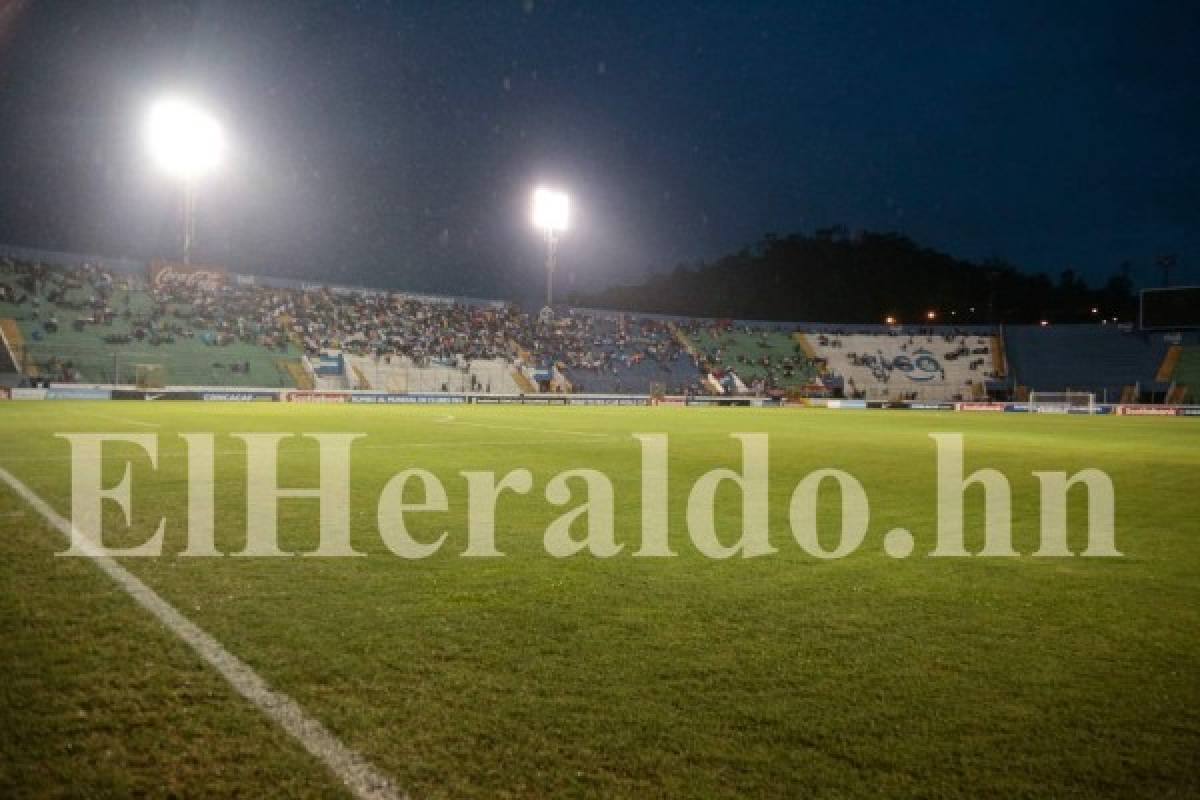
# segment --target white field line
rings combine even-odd
[[[487,429],[532,432],[544,434],[548,433],[597,438],[609,438],[613,435],[609,433],[556,428],[508,425],[476,422],[459,419],[455,415],[450,414],[434,419],[439,423],[449,423]],[[94,412],[83,412],[87,415],[111,421],[156,428],[163,427],[160,423],[145,422],[132,419]]]
[[[392,784],[391,780],[360,755],[345,745],[286,694],[273,689],[249,666],[227,650],[214,638],[189,620],[148,586],[93,544],[83,545],[88,557],[140,605],[156,617],[167,628],[224,677],[233,688],[300,743],[307,751],[322,763],[357,797],[363,800],[400,800],[406,796]],[[46,519],[52,526],[70,540],[73,531],[72,524],[9,472],[0,467],[0,479]]]
[[[594,432],[546,427],[517,426],[474,422],[457,419],[451,415],[447,418],[438,419],[439,422],[446,422],[456,425],[463,425],[489,429],[534,432],[542,434],[560,434],[599,438],[609,438],[612,434],[601,432]]]
[[[389,450],[401,455],[406,448],[439,448],[452,449],[486,447],[538,446],[563,445],[562,439],[528,440],[510,440],[447,442],[404,442],[383,445],[352,444],[352,452],[367,450]],[[3,463],[33,463],[67,461],[73,461],[71,453],[60,455],[16,456],[6,456],[2,459]],[[186,449],[181,450],[161,451],[156,456],[161,460],[187,457]],[[245,448],[226,450],[214,450],[214,456],[245,456]],[[290,457],[293,453],[281,451],[279,455],[281,459]],[[78,463],[88,463],[93,460],[80,458]],[[112,459],[100,458],[101,462]]]
[[[142,426],[156,428],[163,426],[159,423],[140,421],[130,418],[87,411],[82,412],[86,416],[90,416],[118,423]]]
[[[458,419],[455,415],[450,414],[434,419],[437,423],[461,425],[487,429],[527,432],[559,434],[595,438],[611,438],[613,434],[602,432],[583,431],[570,429],[495,424],[476,422]],[[85,415],[114,422],[153,428],[162,428],[162,423],[145,422],[129,418],[88,411],[84,411]]]

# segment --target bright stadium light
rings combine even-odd
[[[534,191],[533,206],[533,219],[535,227],[548,233],[562,233],[567,229],[569,214],[569,201],[566,194],[552,189],[540,188]]]
[[[169,97],[160,100],[152,106],[147,117],[146,130],[147,140],[151,156],[162,170],[173,177],[185,180],[194,180],[212,171],[219,163],[224,150],[224,134],[218,122],[208,113],[180,98]]]
[[[553,278],[556,267],[556,256],[558,236],[567,230],[569,214],[569,201],[566,193],[546,188],[537,188],[533,196],[533,224],[544,233],[547,244],[547,284],[546,305],[542,312],[542,318],[547,321],[553,317]]]
[[[182,182],[184,193],[184,215],[183,260],[189,264],[194,237],[195,184],[198,179],[211,172],[219,165],[225,149],[225,137],[220,124],[206,111],[178,97],[166,97],[152,105],[146,119],[146,139],[151,158],[164,173]]]

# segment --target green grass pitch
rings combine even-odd
[[[55,432],[114,431],[158,434],[158,469],[131,445],[111,445],[104,470],[109,485],[131,459],[135,514],[128,531],[114,503],[106,508],[106,543],[140,543],[167,517],[166,556],[121,562],[415,797],[1196,797],[1200,783],[1200,420],[818,410],[484,407],[308,407],[273,404],[0,403],[0,463],[63,514],[69,513],[70,449]],[[0,796],[147,796],[342,797],[341,784],[86,560],[54,557],[65,541],[13,492],[0,484]],[[366,432],[353,451],[352,537],[367,558],[182,559],[187,487],[181,432],[217,432],[217,530],[222,551],[239,550],[245,535],[245,451],[230,432]],[[733,432],[764,432],[770,436],[771,538],[779,553],[755,559],[708,560],[691,547],[683,517],[687,492],[700,473],[741,463]],[[934,539],[934,447],[929,432],[964,433],[967,469],[996,467],[1012,484],[1015,558],[929,558]],[[1102,468],[1115,484],[1118,558],[1037,558],[1038,484],[1031,471]],[[787,499],[802,476],[822,466],[844,469],[861,480],[871,501],[871,530],[856,554],[826,563],[803,553],[788,530]],[[542,495],[549,477],[573,466],[601,470],[615,485],[620,556],[553,559],[543,549],[542,532],[559,513]],[[410,466],[432,470],[446,486],[451,511],[410,517],[418,539],[450,532],[438,555],[414,562],[387,553],[374,524],[379,492],[391,475]],[[671,559],[634,559],[640,528],[637,432],[669,434]],[[500,559],[466,559],[465,483],[458,471],[532,469],[533,492],[503,496],[496,516]],[[279,508],[282,545],[311,550],[317,538],[316,501],[284,500]],[[316,444],[296,438],[280,449],[281,485],[316,485]],[[883,553],[883,533],[900,524],[917,534],[914,555],[896,560]],[[721,492],[717,530],[735,536],[742,513],[735,493]],[[968,539],[982,545],[981,493],[967,499]],[[1080,550],[1084,520],[1081,492],[1070,499],[1072,546]],[[839,522],[835,493],[823,494],[819,521],[831,533]]]

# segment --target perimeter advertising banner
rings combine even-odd
[[[984,412],[1003,412],[1010,409],[1008,408],[1009,404],[993,402],[961,402],[956,404],[956,410],[961,411]]]
[[[234,390],[214,391],[192,390],[155,390],[115,389],[110,392],[113,400],[158,401],[207,401],[230,402],[273,402],[278,400],[278,392],[267,390]]]
[[[1180,410],[1174,407],[1157,405],[1122,405],[1117,408],[1118,415],[1135,416],[1174,416],[1178,415]]]
[[[650,398],[643,396],[594,397],[578,396],[572,396],[569,402],[570,405],[597,406],[645,406],[650,404]]]
[[[864,400],[850,399],[829,399],[826,404],[826,408],[837,409],[863,409],[867,408],[867,402]]]
[[[466,403],[468,398],[464,395],[432,395],[410,394],[383,393],[379,394],[352,394],[348,400],[353,404],[379,404],[390,405],[397,404],[401,405],[420,404],[461,404]]]
[[[568,405],[568,396],[555,394],[545,395],[531,394],[529,395],[480,395],[475,398],[475,402],[479,404],[528,404],[551,405]]]
[[[200,392],[192,391],[141,390],[131,389],[113,389],[112,394],[112,400],[157,401],[164,400],[185,400],[196,401],[201,399]]]
[[[336,404],[349,402],[350,392],[324,391],[294,391],[287,394],[287,398],[288,402],[305,403]]]
[[[716,395],[692,395],[687,398],[686,404],[690,406],[743,406],[747,407],[751,405],[752,398],[736,396]]]
[[[47,388],[45,398],[51,400],[110,400],[112,396],[112,391],[108,389],[102,389],[78,387]]]
[[[203,401],[228,402],[274,402],[278,400],[278,393],[269,391],[222,391],[220,392],[202,392],[199,399]]]

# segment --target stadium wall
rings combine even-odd
[[[0,393],[0,400],[178,401],[227,402],[279,402],[304,404],[389,405],[436,405],[637,406],[792,408],[821,408],[851,410],[893,410],[1013,413],[1031,413],[1030,404],[1022,402],[901,402],[816,398],[789,401],[778,398],[742,396],[672,395],[661,397],[631,394],[563,394],[402,393],[350,390],[313,390],[231,387],[173,387],[159,391],[112,385],[52,384],[46,388],[4,388]],[[1200,405],[1106,404],[1095,405],[1094,415],[1123,416],[1200,417]],[[1080,410],[1064,412],[1075,415],[1088,413]]]

